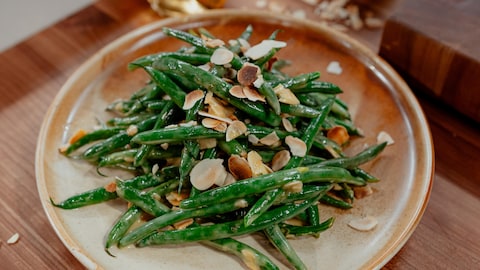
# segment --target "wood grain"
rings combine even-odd
[[[463,1],[445,0],[441,1],[427,0],[408,0],[402,2],[392,18],[387,21],[383,37],[381,42],[380,55],[392,63],[396,67],[409,75],[423,85],[428,92],[464,114],[480,123],[480,46],[478,46],[480,34],[480,19],[475,11],[480,10],[480,2],[472,0]]]
[[[34,160],[37,136],[44,115],[57,92],[72,72],[86,59],[110,41],[139,26],[160,18],[142,1],[131,0],[127,1],[101,0],[0,54],[0,125],[3,129],[0,133],[0,257],[1,269],[83,269],[82,265],[74,258],[57,237],[41,207],[35,184]],[[417,229],[404,247],[385,267],[385,269],[475,269],[479,266],[480,242],[480,177],[478,167],[480,156],[480,130],[475,123],[451,111],[441,103],[431,102],[429,98],[418,95],[429,119],[436,152],[436,175],[429,205]],[[8,245],[5,240],[18,231],[20,239],[15,245]],[[369,45],[377,51],[379,43]],[[381,40],[381,33],[377,33],[376,40]]]

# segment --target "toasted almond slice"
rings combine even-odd
[[[223,159],[203,159],[195,165],[192,169],[190,173],[190,181],[194,187],[200,190],[205,190],[211,187],[217,183],[223,183],[227,177],[227,173],[223,165]]]
[[[199,139],[196,141],[200,144],[199,145],[200,150],[203,150],[216,147],[217,143],[217,140],[214,138],[206,138],[204,139]]]
[[[247,137],[249,142],[253,144],[253,145],[257,145],[261,143],[260,142],[259,138],[252,134],[249,134]]]
[[[361,199],[365,197],[369,196],[374,193],[373,192],[372,188],[368,185],[364,186],[357,186],[353,188],[355,198],[357,199]]]
[[[151,172],[153,175],[157,175],[156,174],[159,170],[160,168],[158,164],[157,163],[153,165],[152,168]]]
[[[193,120],[190,121],[182,123],[177,124],[181,127],[190,127],[198,125],[197,121]]]
[[[21,236],[17,233],[14,234],[7,240],[7,244],[11,245],[17,243],[20,237]]]
[[[286,192],[297,193],[301,192],[303,189],[303,182],[302,182],[298,180],[295,180],[283,185],[282,189],[286,191]]]
[[[248,49],[252,48],[251,47],[250,43],[246,40],[242,38],[239,38],[238,41],[240,44],[240,49],[244,54]]]
[[[230,94],[235,97],[240,98],[246,98],[246,95],[244,94],[243,87],[239,85],[234,85],[229,91]]]
[[[175,191],[171,191],[173,192],[167,193],[165,197],[169,203],[173,205],[174,206],[179,206],[182,200],[186,199],[188,196],[188,194],[184,193],[179,193]]]
[[[300,102],[293,92],[290,89],[286,88],[281,84],[280,84],[273,89],[273,90],[278,97],[280,102],[287,104],[294,105],[298,105]]]
[[[364,232],[373,230],[377,225],[378,223],[377,219],[371,216],[367,216],[359,218],[358,218],[351,220],[348,224],[350,227],[356,230],[360,231],[364,231]]]
[[[213,114],[202,111],[200,111],[197,113],[201,116],[202,116],[213,119],[231,124],[232,122],[232,120],[230,118],[218,116],[218,115]]]
[[[331,61],[328,65],[326,70],[327,72],[332,74],[339,75],[343,72],[343,69],[341,67],[339,62],[337,61]]]
[[[350,137],[346,128],[342,126],[335,126],[328,130],[327,134],[327,138],[328,138],[336,142],[340,146],[348,142]]]
[[[253,86],[257,88],[257,89],[261,87],[264,83],[265,81],[262,74],[260,74],[256,77],[258,78],[253,82]]]
[[[260,143],[264,145],[271,146],[275,144],[280,141],[280,139],[276,133],[277,132],[272,131],[272,132],[259,140],[259,144]]]
[[[296,137],[294,137],[290,135],[288,135],[285,139],[285,143],[288,145],[293,156],[296,156],[303,157],[306,155],[307,147],[304,141]]]
[[[259,101],[264,102],[266,101],[264,96],[262,95],[256,90],[250,87],[245,86],[243,89],[243,91],[247,99],[251,101]]]
[[[212,65],[210,62],[199,66],[197,67],[206,71],[210,71],[210,70],[212,66]]]
[[[230,63],[233,59],[234,55],[233,52],[225,48],[221,47],[214,51],[210,59],[211,62],[216,65],[224,65]]]
[[[253,60],[256,60],[262,57],[267,55],[271,49],[277,48],[281,48],[286,47],[286,43],[282,41],[272,40],[264,40],[258,44],[251,47],[244,53],[245,56]]]
[[[209,118],[206,118],[202,119],[202,125],[207,128],[212,128],[212,129],[216,127],[222,123],[222,122],[224,122],[217,119]]]
[[[194,221],[193,218],[190,218],[174,223],[173,226],[175,229],[180,230],[184,229],[191,225]]]
[[[203,91],[198,89],[190,92],[185,96],[185,100],[182,109],[184,110],[188,110],[192,108],[197,102],[198,101],[202,99],[205,95]]]
[[[226,134],[226,141],[228,142],[246,133],[247,131],[247,127],[242,121],[236,120],[235,120],[227,127]]]
[[[164,143],[160,144],[160,146],[163,150],[167,150],[169,146],[169,144],[167,143]]]
[[[206,39],[205,44],[207,47],[214,48],[220,47],[225,45],[225,42],[223,40],[219,39],[208,39],[210,38]]]
[[[287,165],[289,161],[291,158],[290,152],[287,150],[282,150],[280,151],[279,151],[273,156],[271,164],[272,165],[271,167],[273,171],[277,171],[281,169],[286,165]]]
[[[226,122],[221,122],[221,123],[214,127],[213,129],[217,131],[225,133],[227,130],[228,126]]]
[[[261,156],[255,151],[249,151],[247,155],[247,160],[250,167],[252,171],[252,176],[257,176],[266,174],[270,173],[263,162]]]
[[[391,145],[394,144],[394,140],[393,139],[387,132],[383,131],[381,131],[377,136],[377,143],[380,143],[387,142],[387,145]]]
[[[86,130],[80,129],[69,139],[69,144],[72,144],[76,142],[87,134]]]
[[[227,177],[226,177],[224,182],[223,185],[224,186],[229,185],[236,182],[236,180],[234,176],[230,173],[227,173]]]
[[[128,136],[133,136],[138,133],[138,127],[135,125],[131,125],[127,128],[126,132]]]
[[[244,158],[238,155],[231,155],[229,159],[228,160],[228,168],[230,172],[235,178],[235,179],[240,180],[250,178],[252,177],[252,170],[247,160]]]
[[[282,117],[282,124],[286,131],[291,132],[296,131],[296,129],[288,119],[287,117]]]
[[[253,83],[261,73],[259,67],[253,64],[249,63],[245,63],[242,67],[238,72],[237,75],[237,79],[240,84],[246,86],[252,85]]]
[[[205,99],[205,104],[208,104],[208,113],[211,114],[224,118],[229,118],[234,113],[234,109],[225,106],[222,102],[222,101],[216,98],[212,95],[207,94],[206,98]]]

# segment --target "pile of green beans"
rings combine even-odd
[[[332,226],[334,216],[321,221],[318,204],[325,204],[343,209],[352,208],[355,187],[360,187],[379,180],[359,167],[378,156],[385,147],[386,143],[374,145],[353,156],[347,156],[342,150],[350,140],[340,144],[328,136],[328,130],[338,126],[343,127],[351,137],[362,135],[353,123],[346,104],[336,96],[343,91],[333,83],[319,81],[320,72],[313,72],[291,76],[283,72],[282,67],[288,62],[276,59],[275,54],[281,48],[273,48],[265,56],[255,60],[249,59],[240,45],[250,41],[253,30],[249,25],[236,41],[216,45],[231,51],[234,55],[228,64],[218,66],[210,62],[217,47],[211,47],[207,41],[218,40],[205,29],[187,32],[168,28],[162,29],[166,35],[183,41],[188,45],[175,52],[162,52],[137,59],[129,64],[130,70],[142,68],[151,80],[146,85],[132,94],[130,98],[114,102],[106,108],[114,115],[105,122],[102,128],[88,132],[71,141],[61,152],[66,156],[87,161],[96,166],[100,175],[113,177],[111,168],[126,170],[132,173],[132,179],[115,179],[96,189],[88,190],[57,203],[51,198],[52,205],[64,209],[72,209],[114,200],[126,200],[128,206],[109,231],[105,241],[105,250],[109,255],[111,247],[162,245],[197,242],[239,257],[248,268],[279,269],[268,256],[233,238],[260,231],[296,270],[307,268],[286,237],[315,237]],[[257,152],[268,171],[242,179],[236,179],[231,183],[199,190],[190,181],[192,169],[203,159],[223,159],[227,171],[229,158],[234,156],[246,157],[252,151]],[[206,98],[209,94],[231,113],[227,118],[244,122],[247,132],[228,140],[225,131],[200,124],[211,113],[205,114],[212,105]],[[263,80],[262,85],[253,87],[266,99],[254,101],[232,95],[229,90],[240,83],[235,75],[247,63],[258,66]],[[281,85],[298,98],[299,104],[288,104],[280,102],[274,89]],[[300,139],[305,144],[306,155],[294,155],[285,141],[288,136]],[[282,168],[276,171],[270,170],[275,154],[289,149],[291,157]],[[184,109],[187,97],[194,90],[201,90],[205,94],[187,109]],[[264,144],[253,141],[253,136],[259,140],[273,134],[279,139],[275,144]],[[204,140],[213,140],[213,144],[202,146]],[[290,128],[281,123],[285,120],[292,124]],[[276,39],[276,30],[268,39]]]

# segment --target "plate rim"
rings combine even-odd
[[[53,229],[66,248],[85,266],[89,269],[102,269],[99,265],[82,250],[66,231],[63,225],[58,226],[59,218],[48,200],[49,194],[44,177],[45,173],[42,165],[45,150],[42,145],[47,134],[53,114],[79,75],[83,74],[87,69],[106,56],[113,49],[118,47],[127,42],[162,26],[192,22],[209,18],[214,19],[220,19],[225,16],[246,17],[262,17],[278,21],[317,29],[340,40],[347,42],[353,47],[358,50],[360,55],[364,55],[371,60],[385,72],[391,82],[395,84],[395,89],[400,91],[403,96],[415,112],[416,120],[421,128],[418,132],[422,135],[423,149],[425,153],[425,162],[427,166],[424,171],[425,182],[421,190],[424,194],[423,199],[417,202],[414,216],[393,244],[391,243],[382,255],[374,260],[369,260],[361,268],[368,269],[376,269],[380,268],[393,258],[406,243],[417,227],[427,207],[433,184],[435,163],[433,142],[428,123],[425,115],[418,101],[410,88],[398,73],[382,58],[362,43],[346,34],[327,27],[316,21],[300,19],[283,15],[279,15],[268,11],[249,11],[247,15],[243,10],[231,9],[224,9],[220,10],[211,10],[203,13],[179,17],[171,17],[152,22],[132,30],[122,35],[108,43],[85,60],[69,77],[55,96],[44,116],[38,137],[35,158],[35,167],[36,183],[42,206]]]

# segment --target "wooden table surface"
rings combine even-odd
[[[128,31],[160,18],[144,1],[132,0],[126,1],[104,0],[97,2],[0,54],[0,179],[0,269],[83,269],[82,265],[68,251],[56,235],[42,208],[36,187],[34,158],[37,137],[44,114],[61,86],[80,64],[102,47]],[[391,261],[385,265],[384,269],[478,269],[480,262],[480,143],[479,124],[459,115],[441,103],[435,102],[415,91],[415,85],[410,85],[418,97],[429,121],[436,153],[436,166],[434,183],[429,204],[419,225],[407,243]],[[378,51],[381,34],[381,28],[374,31],[350,32],[373,50]],[[388,4],[378,7],[383,16],[394,10],[394,6]],[[10,245],[6,242],[16,232],[21,236],[17,243]],[[239,7],[232,3],[237,1],[227,1],[227,7]],[[253,1],[242,1],[243,6]]]

